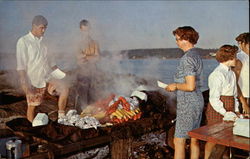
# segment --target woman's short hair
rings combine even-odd
[[[246,33],[243,33],[237,36],[235,40],[239,43],[242,43],[249,44],[249,38],[250,40],[249,36],[249,32],[244,32]]]
[[[190,26],[182,26],[184,27],[179,27],[175,30],[173,31],[173,35],[178,35],[180,38],[180,40],[186,40],[193,44],[196,44],[199,38],[199,34],[195,29]]]
[[[236,56],[236,55],[238,51],[238,47],[234,45],[233,46],[231,45],[223,45],[223,47],[222,45],[216,53],[216,60],[221,63],[224,62],[231,60],[232,60],[237,57]]]

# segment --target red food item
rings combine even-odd
[[[119,96],[119,100],[121,100],[123,107],[125,110],[130,111],[130,105],[126,100],[125,98],[121,96],[120,98]]]
[[[107,111],[106,112],[107,115],[109,115],[116,111],[116,108],[117,110],[119,103],[120,105],[120,101],[119,100],[117,101],[109,107]]]

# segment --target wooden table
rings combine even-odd
[[[188,135],[193,138],[199,139],[200,140],[212,142],[217,144],[226,146],[231,147],[237,148],[245,150],[250,151],[250,138],[239,136],[233,134],[233,122],[227,122],[223,121],[215,124],[210,125],[206,125],[188,132]]]

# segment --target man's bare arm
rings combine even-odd
[[[236,66],[232,69],[235,73],[237,81],[237,89],[238,97],[241,103],[242,103],[243,113],[249,114],[250,112],[249,107],[245,98],[244,97],[238,84],[239,77],[241,72],[242,66],[242,62],[239,60],[236,61]]]

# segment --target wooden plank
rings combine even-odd
[[[59,149],[58,147],[56,150],[52,150],[49,152],[45,152],[33,154],[27,157],[24,158],[27,159],[29,158],[32,159],[32,158],[41,159],[50,158],[48,157],[52,155],[57,156],[62,156],[67,154],[70,153],[84,150],[85,149],[100,145],[107,144],[111,141],[111,137],[109,136],[100,136],[95,138],[83,140],[75,143],[69,144],[66,145]]]
[[[91,138],[93,139],[82,140],[82,141],[70,144],[67,145],[55,151],[56,155],[58,155],[56,154],[62,155],[72,152],[81,150],[92,147],[104,144],[108,144],[111,140],[111,137],[109,136],[99,136],[101,137]]]
[[[221,127],[226,128],[224,129],[223,130],[218,132],[214,131],[213,130],[214,134],[213,134],[206,136],[206,141],[209,141],[218,144],[226,146],[234,147],[237,148],[247,150],[249,151],[250,149],[250,139],[248,138],[243,137],[239,136],[233,135],[233,130],[232,132],[233,124],[231,123],[220,123],[215,126],[222,126],[220,125],[223,124],[225,125]],[[218,128],[217,130],[219,130]]]
[[[223,131],[225,129],[233,126],[233,123],[231,122],[222,122],[218,123],[209,125],[206,125],[188,132],[188,134],[190,137],[200,139],[198,140],[208,141],[208,136],[210,136],[216,133]]]
[[[226,146],[230,146],[230,139],[232,138],[233,134],[231,133],[232,129],[233,128],[228,128],[224,129],[219,132],[215,132],[214,134],[210,134],[208,137],[208,140],[207,141],[218,144]]]
[[[38,159],[45,159],[49,158],[48,153],[49,152],[44,152],[42,153],[38,153],[31,155],[27,157],[23,157],[23,159],[35,159],[33,158]]]
[[[225,121],[218,123],[210,125],[206,125],[197,129],[195,129],[189,132],[188,133],[190,137],[196,138],[200,140],[207,141],[222,145],[227,146],[233,147],[250,151],[250,139],[245,137],[237,136],[233,134],[233,122],[223,122]]]
[[[195,138],[203,141],[207,141],[208,139],[207,140],[208,137],[206,135],[195,132],[191,131],[187,133],[189,134],[188,135],[192,138]]]
[[[229,122],[220,122],[222,123],[218,123],[210,125],[206,125],[199,128],[193,130],[187,133],[192,137],[197,137],[195,136],[202,138],[204,138],[206,142],[207,141],[207,137],[205,136],[209,136],[222,131],[225,129],[233,126],[233,123]]]
[[[249,151],[250,151],[250,138],[248,138],[240,136],[233,135],[233,136],[230,141],[230,146],[233,147],[246,150]]]

